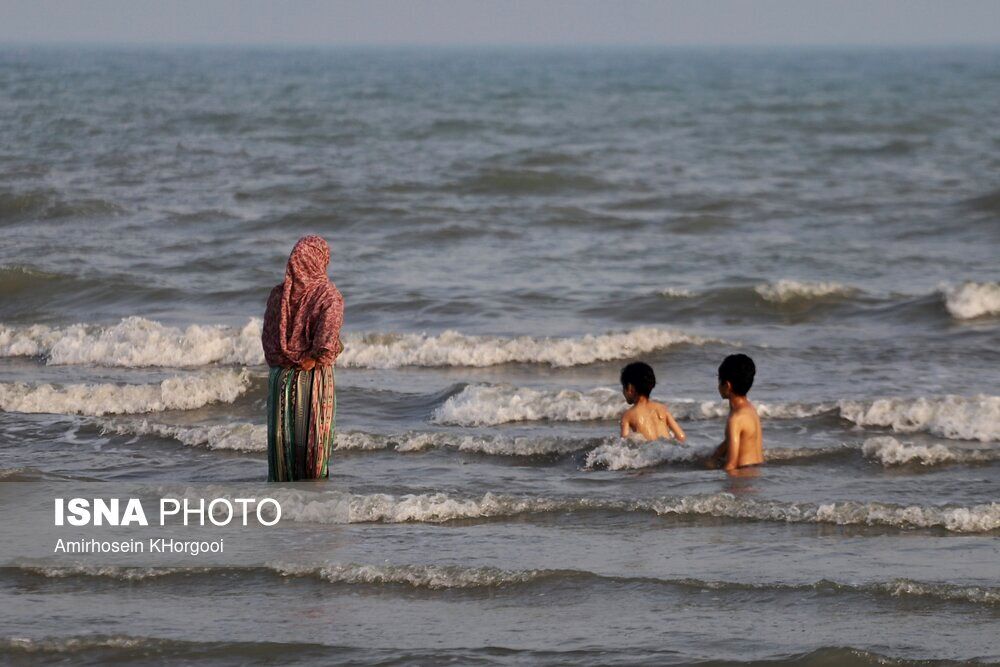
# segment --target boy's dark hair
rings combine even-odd
[[[753,360],[747,355],[741,353],[727,356],[720,365],[718,369],[718,378],[720,382],[729,380],[733,392],[738,395],[746,395],[753,384],[756,369]]]
[[[648,397],[655,386],[656,382],[654,371],[648,364],[641,362],[634,362],[627,365],[622,369],[620,379],[624,390],[630,383],[639,395]]]

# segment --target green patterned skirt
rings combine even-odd
[[[268,480],[281,482],[328,477],[328,464],[333,442],[336,405],[333,366],[326,366],[307,371],[295,368],[270,367],[267,400],[268,426]]]

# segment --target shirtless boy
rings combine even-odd
[[[721,468],[729,472],[740,468],[758,465],[764,462],[762,442],[762,429],[757,411],[746,395],[752,386],[755,374],[755,365],[751,358],[744,354],[734,354],[726,357],[718,369],[718,389],[721,396],[729,401],[730,411],[726,426],[725,438],[709,459],[707,465],[711,468]]]
[[[648,441],[673,437],[682,442],[686,441],[686,436],[664,404],[650,400],[649,396],[656,382],[653,370],[648,364],[636,362],[628,365],[622,369],[620,378],[624,397],[631,406],[621,417],[621,437],[628,437],[633,432],[639,433]]]

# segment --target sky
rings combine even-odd
[[[225,45],[577,45],[750,46],[857,45],[890,46],[921,45],[1000,45],[1000,0],[353,0],[0,0],[0,43],[216,44]]]

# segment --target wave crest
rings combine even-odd
[[[886,427],[901,433],[921,431],[951,439],[990,441],[1000,440],[1000,396],[981,395],[970,397],[946,395],[937,397],[903,398],[885,398],[813,403],[787,402],[759,402],[755,404],[761,417],[772,419],[804,419],[830,413],[861,426]],[[618,419],[627,406],[619,392],[606,388],[599,388],[587,391],[538,389],[505,385],[469,385],[456,395],[450,397],[433,412],[432,421],[439,424],[466,426],[486,426],[525,421],[612,421]],[[722,401],[696,401],[683,399],[669,402],[670,410],[678,420],[698,420],[723,418],[729,410]]]
[[[271,562],[259,567],[149,567],[76,565],[52,567],[28,565],[17,567],[19,572],[48,579],[93,578],[132,582],[148,581],[177,576],[198,576],[215,577],[220,574],[241,572],[251,575],[262,573],[284,578],[314,578],[335,584],[362,585],[398,585],[435,590],[491,588],[529,584],[543,581],[572,579],[623,584],[641,583],[664,586],[717,591],[827,591],[908,597],[916,597],[990,605],[1000,605],[1000,588],[967,586],[902,579],[855,584],[824,580],[813,583],[756,582],[752,583],[686,578],[668,578],[603,575],[588,571],[543,569],[509,570],[492,567],[476,567],[436,564],[369,564],[329,562],[316,564]]]
[[[993,282],[987,283],[966,282],[956,286],[941,286],[941,292],[944,296],[946,309],[955,318],[961,320],[1000,315],[1000,284]]]
[[[921,431],[951,439],[990,441],[1000,440],[1000,396],[981,395],[970,397],[949,395],[940,397],[907,399],[903,398],[884,398],[867,401],[844,400],[837,403],[841,417],[861,426],[887,427],[896,432],[905,433]]]
[[[876,460],[886,467],[914,463],[926,466],[932,466],[953,463],[981,463],[1000,461],[1000,450],[966,450],[950,448],[939,444],[929,446],[904,443],[890,436],[881,436],[867,439],[861,446],[862,455],[866,458]]]
[[[283,519],[321,523],[442,523],[456,520],[510,517],[525,514],[588,511],[651,512],[661,516],[705,516],[740,520],[822,524],[879,526],[900,529],[942,529],[950,532],[967,533],[989,532],[1000,528],[1000,503],[996,502],[968,507],[897,505],[887,503],[850,501],[813,504],[738,497],[728,493],[672,497],[647,500],[609,500],[601,498],[566,498],[518,497],[489,493],[479,498],[457,498],[441,492],[395,496],[387,494],[354,495],[339,493],[308,496],[296,491],[282,491],[274,495],[281,502]]]
[[[605,468],[609,470],[630,470],[657,466],[666,463],[691,463],[704,460],[713,452],[713,446],[688,446],[666,441],[657,441],[638,444],[623,440],[599,446],[588,453],[585,462],[586,468]]]
[[[169,378],[157,384],[131,385],[81,383],[56,386],[49,384],[0,383],[0,410],[10,412],[75,414],[95,416],[110,414],[129,414],[173,410],[190,410],[215,402],[232,402],[249,388],[250,380],[247,371],[227,371],[219,370],[200,375],[180,376]]]
[[[625,332],[567,338],[556,338],[523,336],[514,338],[469,335],[448,331],[432,336],[421,334],[365,335],[348,338],[341,360],[345,365],[368,368],[394,368],[404,366],[449,366],[482,367],[513,363],[546,364],[555,367],[566,367],[622,359],[682,344],[702,345],[716,341],[676,331],[642,327]]]
[[[139,317],[129,317],[112,326],[76,324],[64,327],[37,325],[22,327],[0,326],[0,356],[46,356],[48,364],[87,364],[128,367],[189,367],[216,363],[250,365],[263,365],[264,361],[260,340],[262,321],[254,317],[240,329],[219,325],[190,325],[185,328],[173,327]],[[344,334],[345,349],[337,363],[342,366],[363,368],[434,367],[485,367],[510,363],[545,364],[554,367],[566,367],[622,359],[682,344],[703,345],[719,341],[672,330],[642,327],[623,332],[564,338],[522,336],[510,337],[470,335],[448,330],[438,335],[416,334]]]
[[[848,297],[858,292],[857,288],[848,286],[835,282],[804,282],[788,279],[781,279],[776,282],[757,285],[754,290],[760,297],[767,301],[777,303],[784,303],[829,297]]]

